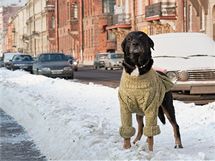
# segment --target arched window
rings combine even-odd
[[[51,29],[54,29],[55,27],[55,17],[53,15],[51,18]]]

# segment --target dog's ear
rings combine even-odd
[[[125,49],[126,43],[126,39],[124,39],[121,44],[122,50],[125,54],[126,53]]]
[[[150,48],[152,48],[154,51],[154,44],[153,40],[149,37],[148,36],[148,40]]]

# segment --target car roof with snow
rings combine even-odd
[[[154,41],[154,50],[152,50],[152,55],[155,56],[177,56],[181,57],[182,56],[184,57],[192,55],[214,55],[215,57],[215,41],[214,41],[205,34],[201,33],[195,33],[191,32],[193,33],[172,33],[153,35],[149,37]]]

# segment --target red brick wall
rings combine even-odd
[[[103,14],[102,11],[102,1],[100,0],[85,0],[83,5],[84,7],[84,17],[83,21],[84,25],[83,29],[84,37],[84,59],[86,63],[92,63],[94,59],[96,53],[101,52],[106,52],[107,50],[107,32],[105,28],[107,25],[107,18],[108,16]]]
[[[63,52],[67,54],[73,55],[74,57],[79,58],[80,56],[80,28],[79,23],[81,22],[80,13],[79,11],[78,14],[79,18],[75,21],[73,21],[72,17],[73,13],[73,9],[72,7],[74,3],[78,3],[77,4],[80,11],[80,1],[78,0],[58,0],[58,9],[57,13],[59,18],[57,23],[55,24],[59,26],[58,27],[56,32],[58,39],[58,43],[57,41],[58,47],[58,51]]]

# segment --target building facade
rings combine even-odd
[[[21,7],[16,5],[13,5],[9,6],[0,6],[0,53],[2,53],[3,52],[5,47],[3,46],[7,45],[5,43],[5,38],[7,30],[7,26],[9,22],[8,22],[10,17],[13,17]]]
[[[215,40],[215,0],[209,0],[208,7],[207,23],[206,24],[206,32],[209,37],[213,38],[214,42]]]
[[[88,64],[92,64],[95,57],[95,54],[99,52],[115,51],[115,40],[112,35],[107,32],[106,27],[110,25],[114,11],[115,0],[85,0],[83,4],[83,40],[84,52],[83,50],[84,63]]]
[[[22,51],[36,56],[37,55],[42,52],[63,52],[71,55],[79,59],[80,62],[86,64],[92,64],[96,53],[103,52],[122,52],[121,43],[127,33],[138,30],[146,33],[150,35],[173,32],[201,32],[206,34],[215,40],[215,0],[128,0],[28,0],[25,6],[20,9],[8,25],[8,32],[12,32],[7,34],[7,43],[12,40],[15,42],[10,44],[10,50]],[[0,7],[0,36],[5,29],[5,15],[2,9]],[[13,34],[13,39],[10,38]],[[13,30],[10,28],[13,26]]]
[[[69,55],[71,55],[81,60],[82,60],[81,54],[82,50],[81,32],[82,16],[81,9],[82,1],[74,0],[56,0],[55,4],[56,10],[55,9],[56,17],[56,37],[57,51],[63,52]]]

